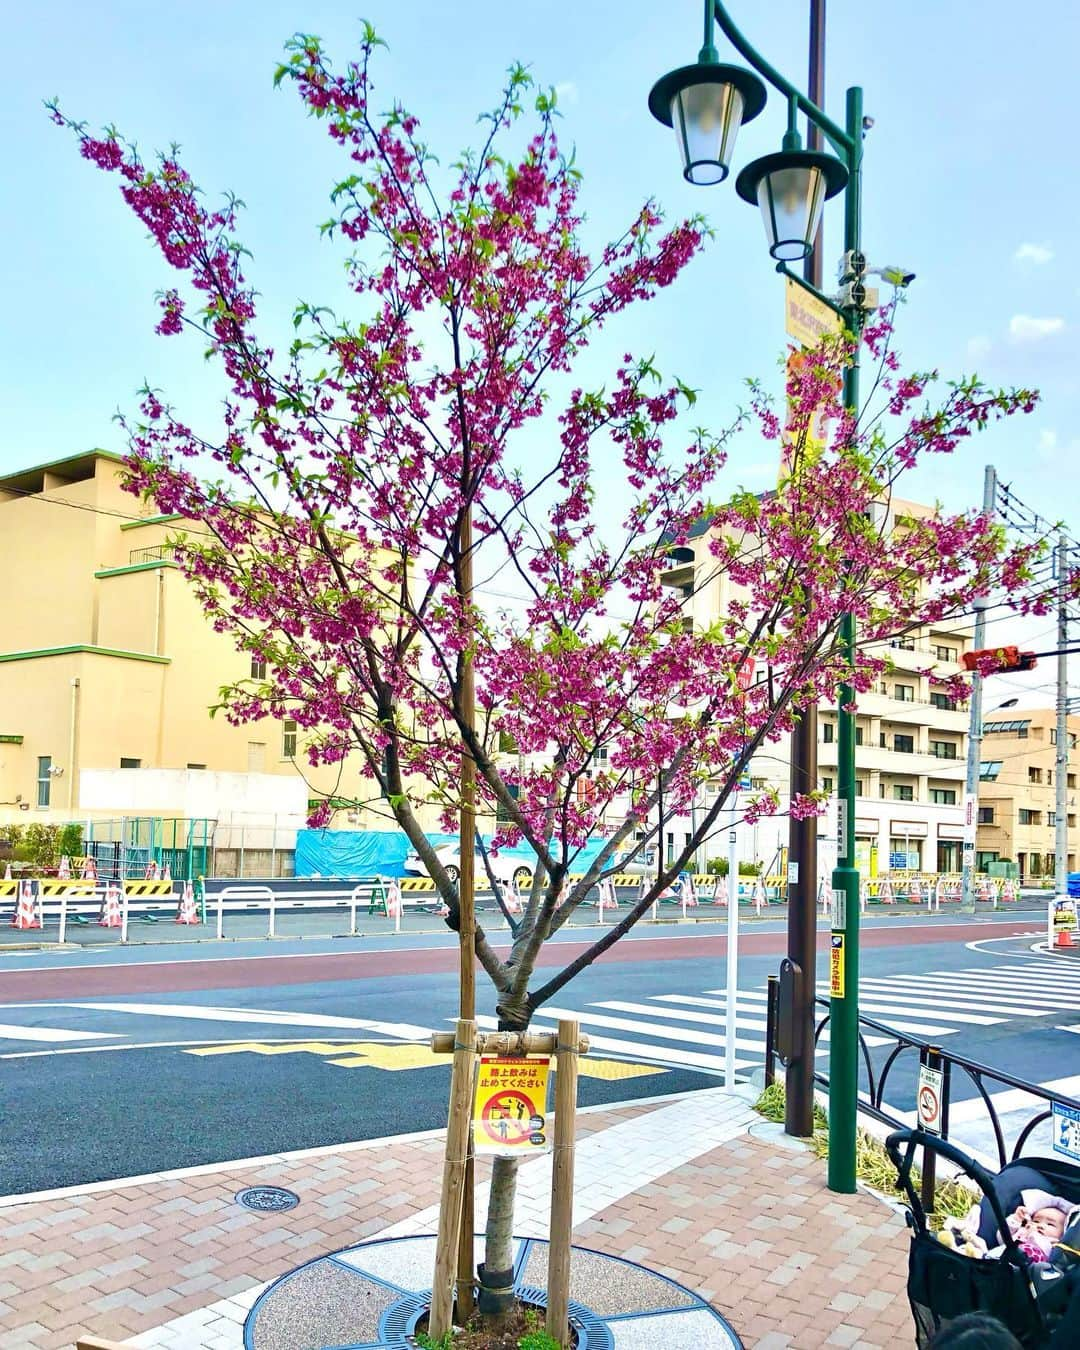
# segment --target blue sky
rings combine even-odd
[[[194,345],[154,337],[154,291],[173,280],[106,177],[80,160],[72,137],[51,125],[40,100],[58,94],[67,113],[99,126],[112,121],[146,152],[179,140],[189,169],[211,195],[230,188],[247,203],[240,233],[256,256],[249,269],[269,318],[284,321],[297,297],[319,301],[340,293],[340,253],[317,239],[329,185],[343,172],[341,157],[287,87],[275,92],[270,80],[284,40],[298,28],[320,34],[339,64],[354,54],[358,12],[372,20],[391,48],[379,59],[378,84],[386,103],[399,97],[421,116],[429,142],[448,160],[475,136],[475,113],[494,103],[505,67],[518,58],[561,92],[564,142],[575,142],[593,237],[617,233],[646,197],[655,196],[672,216],[703,209],[717,238],[682,280],[620,334],[617,348],[655,353],[658,364],[702,390],[701,420],[720,427],[740,399],[747,375],[780,384],[777,360],[784,346],[782,288],[764,248],[760,218],[727,185],[695,190],[681,182],[672,136],[650,118],[644,101],[655,77],[696,56],[701,23],[698,0],[484,7],[452,0],[359,0],[360,7],[326,2],[104,0],[93,6],[58,0],[8,17],[9,60],[0,92],[5,132],[3,403],[0,472],[99,447],[123,449],[112,413],[131,406],[143,378],[164,389],[197,423],[212,417],[217,388]],[[972,5],[911,0],[902,5],[834,0],[829,5],[827,105],[840,120],[845,85],[861,81],[873,127],[866,144],[864,237],[872,262],[908,265],[919,275],[902,314],[900,344],[909,365],[1040,386],[1045,399],[1038,411],[912,479],[909,494],[959,507],[978,502],[986,460],[1034,507],[1080,531],[1076,498],[1080,419],[1077,350],[1080,292],[1068,250],[1080,212],[1080,186],[1073,171],[1073,66],[1080,39],[1080,10],[1062,0],[1038,7],[1038,30],[1025,37],[1022,12],[1000,0]],[[775,65],[804,81],[807,0],[731,1],[736,17]],[[763,115],[740,135],[735,168],[779,146],[784,111],[775,96]],[[732,480],[764,488],[776,470],[759,443],[747,439],[732,457]],[[841,223],[835,205],[827,216],[826,279],[833,277]],[[608,375],[600,361],[582,381],[598,383]]]

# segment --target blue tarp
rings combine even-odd
[[[294,874],[299,877],[405,876],[404,859],[412,849],[407,837],[399,831],[365,831],[304,829],[297,832]],[[603,845],[602,838],[588,841],[572,870],[583,871]],[[506,856],[519,857],[531,863],[536,857],[527,847],[500,850]],[[457,843],[457,835],[429,833],[426,837],[436,846],[448,842]],[[490,836],[484,836],[485,847],[490,844]]]

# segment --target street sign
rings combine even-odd
[[[837,797],[837,841],[838,859],[846,859],[846,844],[848,809],[848,802],[842,797]]]
[[[1077,904],[1074,898],[1060,895],[1048,903],[1048,946],[1052,950],[1056,947],[1071,947],[1075,945],[1075,935],[1078,924]]]
[[[1052,1141],[1054,1151],[1080,1163],[1080,1111],[1055,1101],[1052,1105]]]
[[[941,1136],[942,1131],[942,1097],[943,1071],[920,1064],[918,1075],[917,1090],[917,1109],[919,1125],[925,1132]]]
[[[833,932],[831,936],[830,959],[830,998],[845,999],[845,970],[844,966],[845,946],[845,937],[843,933]]]
[[[824,333],[837,334],[842,329],[839,315],[827,304],[794,278],[787,275],[785,289],[785,331],[799,346],[815,348]]]
[[[847,925],[846,909],[847,895],[845,888],[835,888],[831,890],[832,902],[832,928],[845,930]]]
[[[481,1056],[479,1063],[473,1109],[474,1152],[507,1156],[525,1156],[550,1151],[550,1140],[545,1116],[547,1101],[550,1057],[503,1057]]]
[[[740,666],[736,674],[736,681],[739,688],[744,692],[750,689],[753,682],[755,670],[755,662],[753,658],[747,658]]]

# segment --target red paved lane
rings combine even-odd
[[[204,961],[184,960],[48,970],[0,971],[0,1000],[8,1002],[118,994],[141,994],[233,988],[274,987],[350,979],[380,978],[405,974],[449,973],[457,969],[458,957],[455,947],[245,958],[210,957]],[[863,929],[861,939],[863,948],[973,941],[978,938],[1018,936],[1032,931],[1032,921],[1014,923],[970,923],[915,927],[903,925]],[[671,961],[724,956],[727,941],[719,935],[627,940],[616,944],[600,959],[612,962]],[[784,932],[742,932],[739,949],[749,955],[782,954],[787,946]],[[540,966],[562,966],[590,944],[562,942],[543,948],[540,955]],[[824,930],[817,934],[822,948],[828,935]]]

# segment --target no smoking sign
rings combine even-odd
[[[917,1093],[917,1110],[919,1125],[925,1132],[941,1136],[942,1131],[942,1098],[943,1072],[925,1065],[920,1065],[918,1076]]]

